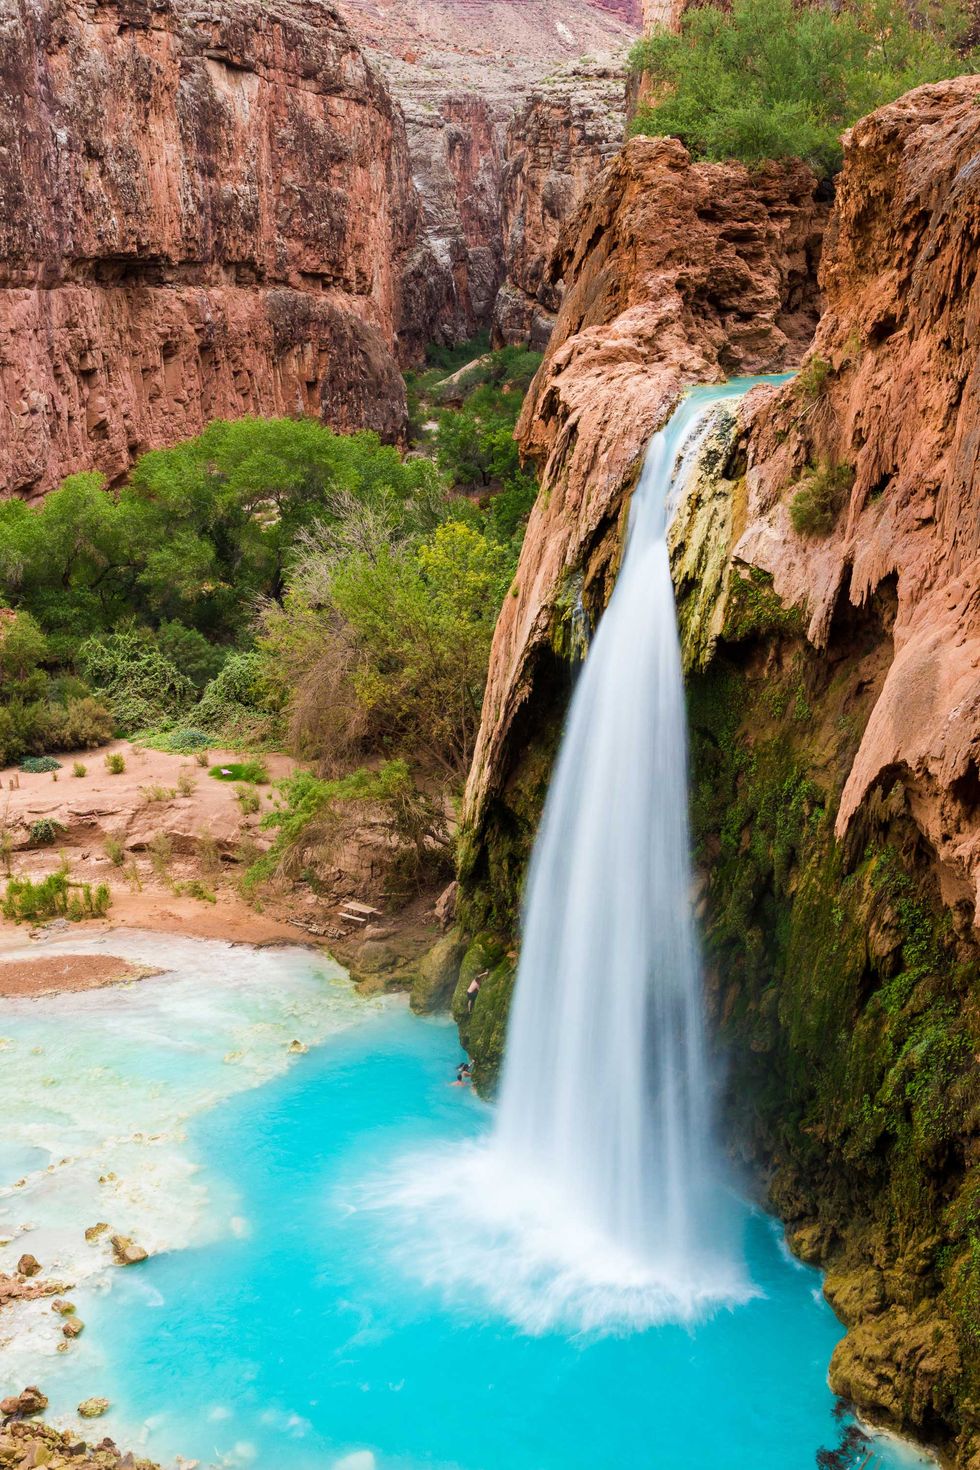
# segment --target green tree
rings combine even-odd
[[[840,134],[860,117],[918,85],[971,70],[976,60],[956,51],[969,27],[965,10],[956,5],[907,7],[903,0],[847,0],[840,6],[794,4],[794,0],[735,0],[729,11],[711,5],[687,10],[679,34],[661,30],[639,42],[631,54],[631,66],[649,76],[656,101],[637,112],[632,132],[680,137],[696,159],[739,159],[749,164],[789,157],[804,159],[822,176],[838,169],[842,156]]]

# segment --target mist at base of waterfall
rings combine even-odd
[[[694,1265],[687,1254],[672,1255],[668,1249],[634,1252],[587,1222],[573,1200],[532,1172],[522,1173],[491,1138],[406,1157],[386,1176],[366,1185],[359,1207],[402,1217],[411,1246],[393,1253],[407,1273],[451,1303],[476,1301],[524,1331],[623,1335],[666,1323],[689,1325],[706,1319],[717,1310],[741,1305],[760,1294],[746,1271],[740,1247],[749,1210],[732,1193],[720,1190],[714,1203],[725,1228],[716,1250],[703,1249]]]

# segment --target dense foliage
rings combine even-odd
[[[711,5],[686,10],[679,35],[661,30],[639,42],[631,55],[632,66],[649,77],[655,100],[637,112],[633,132],[680,137],[696,159],[739,159],[750,164],[787,157],[805,159],[820,175],[834,172],[841,160],[840,134],[860,117],[918,85],[973,70],[977,58],[963,57],[957,49],[970,28],[967,13],[957,5],[907,7],[902,0],[847,0],[840,6],[796,6],[792,0],[735,0],[729,11]]]
[[[141,457],[124,486],[113,490],[96,474],[72,475],[40,505],[0,504],[0,763],[137,734],[169,749],[194,752],[220,742],[245,751],[283,745],[322,767],[285,789],[274,854],[258,874],[292,874],[295,854],[315,839],[324,853],[348,820],[377,827],[398,856],[401,879],[446,862],[446,802],[459,789],[473,750],[495,617],[510,585],[536,482],[520,467],[512,430],[539,357],[515,349],[493,354],[482,343],[439,351],[409,386],[421,420],[408,455],[367,433],[342,436],[306,419],[216,421],[194,440]],[[243,765],[234,766],[243,812],[254,799]]]

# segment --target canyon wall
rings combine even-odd
[[[877,1419],[939,1445],[952,1464],[980,1468],[980,1107],[977,898],[980,861],[980,385],[976,344],[980,327],[980,77],[923,87],[859,123],[849,135],[830,219],[802,174],[691,164],[677,144],[636,139],[606,171],[562,241],[552,269],[566,280],[565,300],[520,430],[525,451],[541,465],[543,488],[496,635],[479,746],[467,794],[459,917],[468,944],[462,974],[489,967],[471,1018],[456,991],[461,1032],[488,1084],[503,1048],[519,891],[584,630],[602,613],[616,571],[628,498],[645,444],[688,381],[798,363],[819,303],[810,278],[822,236],[820,325],[793,382],[751,393],[711,471],[679,509],[670,538],[690,701],[693,839],[699,868],[708,1001],[728,1080],[723,1111],[731,1150],[744,1161],[802,1257],[827,1268],[826,1293],[848,1330],[831,1363],[831,1385]]]
[[[542,351],[551,336],[562,295],[562,284],[549,270],[563,224],[573,216],[602,168],[622,145],[624,129],[624,86],[621,71],[591,71],[565,87],[536,91],[513,117],[507,130],[501,189],[502,282],[493,307],[493,338],[495,346],[523,343]]]
[[[702,671],[691,676],[695,830],[705,875],[705,931],[712,1010],[731,1064],[729,1100],[733,1145],[759,1170],[800,1254],[827,1267],[826,1294],[850,1331],[831,1360],[831,1386],[877,1418],[939,1444],[956,1465],[980,1466],[980,1236],[976,1233],[980,1154],[980,947],[976,913],[980,862],[980,379],[976,346],[980,315],[980,76],[917,90],[859,123],[850,134],[820,274],[827,302],[812,350],[795,382],[751,405],[733,476],[729,574],[716,638],[698,640]],[[682,535],[689,547],[699,539],[695,509]]]
[[[534,301],[533,257],[554,244],[554,211],[574,208],[589,158],[594,172],[623,137],[625,109],[625,55],[638,32],[640,16],[635,0],[368,0],[341,0],[341,8],[405,112],[413,177],[422,207],[420,240],[407,269],[403,337],[407,347],[416,354],[430,339],[452,345],[494,325],[498,341],[530,341],[535,314],[524,298]],[[521,211],[530,216],[527,247],[519,241]]]
[[[39,494],[73,470],[95,468],[119,478],[140,451],[194,434],[213,416],[310,412],[341,430],[368,426],[391,438],[401,433],[405,416],[404,389],[395,359],[403,273],[415,241],[418,205],[411,184],[402,117],[332,5],[320,0],[213,0],[203,8],[187,0],[13,1],[0,25],[0,493]]]

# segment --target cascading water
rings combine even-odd
[[[691,909],[685,699],[667,542],[669,511],[720,403],[746,392],[748,381],[691,391],[651,443],[632,504],[623,564],[576,688],[532,860],[527,891],[523,944],[510,1024],[494,1147],[562,1213],[574,1212],[580,1222],[637,1262],[653,1264],[663,1285],[695,1285],[715,1253],[720,1172],[711,1137],[711,1081],[705,1057],[699,953]]]
[[[440,1167],[412,1161],[400,1189],[401,1204],[424,1209],[428,1250],[413,1236],[414,1265],[439,1282],[480,1283],[502,1310],[537,1331],[557,1325],[607,1329],[694,1318],[712,1305],[752,1295],[735,1242],[741,1209],[726,1183],[724,1163],[712,1140],[712,1080],[705,1052],[699,950],[692,913],[684,685],[667,543],[668,524],[723,402],[738,398],[762,378],[691,390],[651,443],[633,500],[622,568],[578,679],[530,867],[521,953],[496,1125],[486,1143]]]

